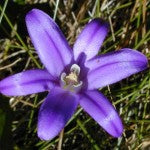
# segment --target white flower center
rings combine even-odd
[[[82,85],[82,81],[79,81],[80,68],[77,64],[73,64],[70,69],[70,72],[67,76],[67,74],[63,72],[61,75],[61,86],[65,89],[69,90],[73,92],[76,92],[80,90]]]

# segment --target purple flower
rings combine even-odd
[[[103,87],[121,80],[131,75],[147,68],[147,59],[141,52],[127,48],[99,56],[97,54],[108,31],[108,25],[100,19],[94,19],[86,26],[79,36],[73,47],[73,51],[72,51],[60,29],[50,17],[39,9],[33,9],[26,15],[26,23],[29,34],[33,44],[38,54],[46,69],[38,69],[25,71],[11,76],[4,79],[0,82],[0,92],[9,96],[15,96],[26,95],[46,91],[50,91],[50,92],[40,108],[38,119],[38,136],[44,140],[49,140],[55,137],[64,127],[67,122],[71,117],[79,104],[90,116],[112,136],[117,137],[121,136],[123,129],[122,123],[115,109],[103,94],[102,94],[95,89]]]

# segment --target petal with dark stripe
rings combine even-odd
[[[45,70],[35,69],[37,70],[30,70],[19,73],[8,77],[0,81],[0,93],[1,93],[8,96],[18,96],[31,94],[41,92],[50,90],[54,85],[53,79],[52,78],[50,74]]]
[[[97,91],[88,91],[81,95],[80,100],[80,104],[87,113],[101,126],[111,135],[115,137],[120,137],[123,131],[123,126],[119,116],[118,115],[115,109],[107,99],[102,94]]]
[[[73,47],[74,57],[75,60],[78,60],[79,57],[85,54],[86,60],[88,60],[95,56],[98,52],[107,34],[108,30],[108,24],[102,20],[100,19],[95,19],[85,26],[85,27],[78,37]]]
[[[33,9],[27,14],[26,19],[26,23],[29,34],[32,42],[41,60],[52,76],[58,77],[63,70],[65,66],[69,64],[71,61],[72,57],[72,53],[71,49],[68,44],[64,36],[59,28],[55,23],[47,14],[42,11],[37,9]]]
[[[78,103],[78,96],[71,92],[66,91],[60,88],[54,88],[49,94],[43,103],[40,109],[38,119],[38,137],[42,139],[43,140],[50,140],[56,136],[57,136],[60,131],[65,127],[65,125],[69,119],[70,119],[74,112],[77,107]]]
[[[92,60],[87,61],[85,65],[89,68],[89,71],[87,75],[88,89],[96,89],[100,87],[104,87],[105,86],[119,81],[134,74],[143,70],[147,68],[148,62],[146,56],[139,52],[138,51],[126,48],[121,50],[120,50],[102,55],[92,59]]]

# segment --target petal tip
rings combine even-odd
[[[43,11],[42,11],[38,9],[34,8],[35,9],[30,10],[27,14],[25,18],[26,24],[29,20],[32,21],[32,17],[36,16],[36,13],[38,15],[39,14],[43,14]]]
[[[107,23],[105,20],[104,20],[100,18],[95,18],[95,19],[91,21],[91,22],[99,24],[99,25],[105,27],[108,31],[109,27],[108,21]]]
[[[52,139],[47,133],[38,131],[37,134],[40,139],[44,141],[48,141]]]
[[[108,123],[102,126],[104,130],[108,132],[109,134],[115,138],[118,138],[122,136],[123,130],[124,130],[123,125],[119,117],[120,116],[116,117],[116,119],[111,121],[107,122]]]
[[[123,126],[117,130],[112,136],[115,138],[118,138],[122,136],[123,130]]]
[[[139,58],[139,60],[145,62],[145,65],[148,66],[148,60],[146,56],[141,52],[137,50],[128,48],[124,48],[120,51],[126,51],[127,53],[134,54],[137,56],[140,56],[142,58]]]
[[[40,12],[38,11],[42,12],[42,11],[36,8],[31,9],[29,12],[28,12],[26,16],[29,14],[37,12]]]
[[[100,29],[101,27],[101,29],[103,32],[105,36],[106,37],[108,33],[110,26],[109,28],[109,23],[106,21],[100,18],[96,18],[92,20],[89,24],[93,24],[94,26],[94,24],[98,26]]]
[[[111,122],[110,120],[110,124],[109,128],[110,126],[109,130],[107,130],[109,134],[110,134],[114,137],[117,138],[121,137],[124,129],[121,119],[116,111],[116,116]]]

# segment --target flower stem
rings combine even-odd
[[[59,140],[57,150],[61,150],[63,138],[64,133],[64,129],[63,128],[59,135]]]

